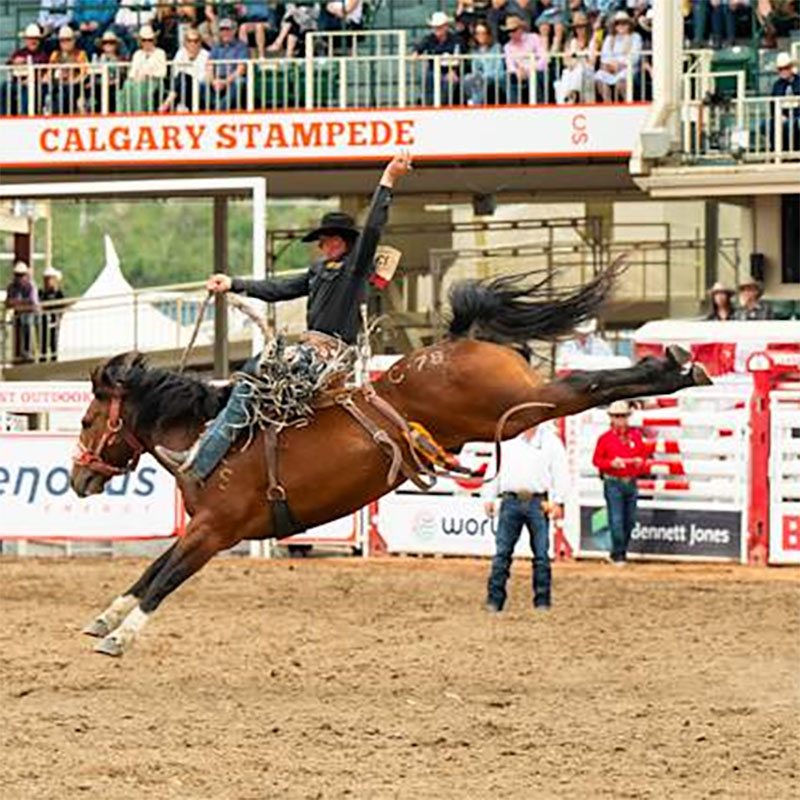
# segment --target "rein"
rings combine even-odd
[[[135,469],[143,452],[146,448],[133,433],[124,429],[124,421],[122,417],[122,397],[121,393],[116,393],[111,397],[109,415],[106,424],[106,428],[100,440],[94,449],[89,449],[79,441],[78,446],[79,453],[73,460],[76,465],[85,467],[92,471],[108,477],[112,477],[129,473]],[[105,448],[112,445],[121,438],[131,447],[132,452],[127,464],[123,467],[114,466],[103,459],[102,455]]]

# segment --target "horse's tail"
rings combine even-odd
[[[622,259],[619,259],[583,286],[555,287],[551,285],[553,275],[540,270],[519,274],[505,275],[491,279],[459,281],[452,286],[449,294],[452,316],[449,327],[449,334],[454,337],[470,337],[502,342],[523,342],[530,339],[551,340],[571,332],[576,325],[595,315],[609,295],[622,268]]]

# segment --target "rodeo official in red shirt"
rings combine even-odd
[[[599,471],[603,480],[611,540],[610,561],[620,566],[626,563],[628,546],[635,522],[638,493],[636,479],[647,472],[647,458],[654,452],[655,444],[644,442],[641,432],[629,426],[631,408],[627,401],[615,401],[608,409],[611,425],[610,429],[600,436],[597,442],[592,462]]]

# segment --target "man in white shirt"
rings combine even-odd
[[[564,342],[558,347],[558,362],[568,362],[572,359],[590,357],[610,357],[614,355],[611,345],[597,334],[597,319],[591,318],[575,327],[575,337]]]
[[[501,498],[496,538],[496,549],[488,582],[486,609],[496,613],[503,609],[507,596],[506,587],[514,550],[524,525],[528,528],[533,556],[533,604],[535,608],[545,609],[551,606],[551,569],[549,557],[549,532],[548,517],[561,518],[569,484],[566,452],[563,444],[550,425],[546,423],[522,433],[517,438],[502,443],[501,470],[497,479],[485,485],[484,494],[490,492]],[[486,500],[486,511],[491,517],[495,512],[495,500]]]

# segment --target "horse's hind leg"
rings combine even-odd
[[[136,605],[158,573],[162,568],[177,545],[176,541],[150,564],[138,580],[124,593],[115,598],[108,607],[81,631],[85,634],[96,637],[105,637],[118,627],[123,620]]]
[[[95,647],[95,651],[106,655],[119,656],[131,645],[146,623],[163,599],[203,566],[220,550],[234,543],[224,537],[215,536],[212,529],[195,518],[190,524],[185,535],[169,550],[161,567],[151,579],[139,600],[127,614],[118,627],[103,638]]]

